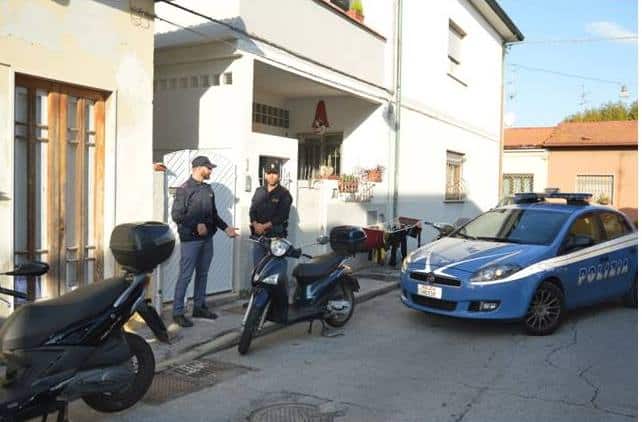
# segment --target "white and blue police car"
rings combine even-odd
[[[637,231],[625,215],[611,208],[589,204],[590,194],[556,192],[515,194],[514,204],[499,207],[482,214],[443,238],[417,249],[403,261],[401,275],[401,301],[409,307],[421,311],[464,318],[521,320],[527,332],[536,335],[548,335],[558,328],[567,310],[621,296],[629,307],[637,307]]]

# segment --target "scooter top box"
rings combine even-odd
[[[335,253],[339,255],[353,255],[362,250],[366,240],[367,236],[365,232],[361,227],[353,226],[337,226],[332,229],[330,233],[330,246]]]
[[[146,222],[142,223],[129,223],[116,226],[111,233],[110,248],[117,262],[127,271],[135,273],[148,273],[171,255],[175,244],[175,238],[168,225],[157,222]]]

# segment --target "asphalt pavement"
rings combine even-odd
[[[531,337],[524,334],[518,324],[466,321],[424,314],[405,308],[398,299],[398,290],[358,305],[353,318],[339,337],[320,336],[320,325],[315,326],[311,335],[307,333],[307,324],[296,325],[254,340],[248,355],[240,357],[233,347],[157,375],[155,385],[143,402],[119,415],[101,415],[90,410],[81,402],[74,403],[70,415],[72,421],[273,421],[516,421],[631,421],[637,419],[637,311],[612,303],[573,312],[556,334],[546,337]]]

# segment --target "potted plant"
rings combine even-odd
[[[341,175],[338,184],[338,188],[339,192],[344,193],[355,193],[358,191],[359,181],[357,177],[352,175]]]
[[[349,10],[350,6],[350,1],[348,0],[330,0],[331,3],[335,5],[341,9],[346,12]]]
[[[363,9],[363,5],[361,0],[352,0],[351,3],[350,8],[347,13],[350,17],[359,22],[363,22],[364,18]]]
[[[378,165],[374,168],[370,169],[367,171],[367,175],[368,181],[378,183],[382,182],[382,177],[383,171],[385,167],[381,165]]]

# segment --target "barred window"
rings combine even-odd
[[[516,193],[529,192],[533,192],[534,174],[503,174],[503,197],[512,196]]]
[[[264,104],[254,103],[253,106],[253,121],[256,123],[289,129],[289,111],[284,109],[270,106]]]
[[[601,203],[605,205],[613,205],[614,185],[614,177],[611,175],[577,175],[576,180],[576,192],[589,193],[593,194],[593,201]]]
[[[465,186],[463,178],[463,170],[464,154],[448,151],[447,154],[447,162],[446,168],[447,172],[445,196],[445,200],[461,201],[465,199]]]

